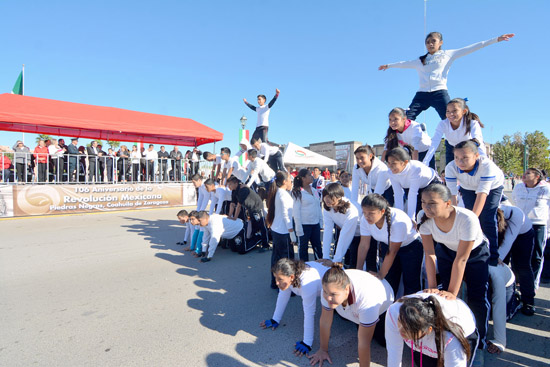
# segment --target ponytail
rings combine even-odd
[[[504,240],[505,232],[508,226],[507,222],[504,215],[504,213],[500,208],[498,209],[497,210],[497,220],[498,240],[498,245],[500,246]]]
[[[322,285],[329,284],[336,284],[343,289],[350,284],[350,280],[343,267],[342,263],[336,262],[332,264],[331,268],[326,271],[322,279]]]
[[[467,135],[471,133],[471,122],[473,121],[477,121],[482,129],[483,127],[484,129],[484,125],[480,120],[479,116],[471,111],[466,103],[467,99],[457,98],[453,98],[448,104],[455,103],[453,104],[458,104],[460,109],[463,110],[467,110],[467,111],[463,116],[463,118],[464,124],[466,128],[465,135]]]
[[[292,192],[292,196],[298,200],[301,200],[302,198],[301,190],[303,186],[303,180],[307,175],[307,174],[311,172],[307,169],[305,168],[299,171],[297,176],[294,178]]]
[[[471,356],[470,346],[465,336],[461,326],[447,319],[437,298],[431,295],[424,299],[416,297],[411,297],[401,298],[398,302],[402,303],[399,312],[398,321],[401,325],[404,334],[416,341],[414,338],[420,335],[425,335],[431,326],[434,333],[437,355],[437,367],[444,367],[444,352],[446,341],[444,333],[447,331],[454,335],[461,344],[468,360]]]

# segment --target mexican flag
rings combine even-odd
[[[23,87],[23,72],[22,70],[13,88],[11,93],[14,94],[22,95],[24,94]]]

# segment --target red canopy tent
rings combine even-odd
[[[32,97],[10,94],[0,94],[0,130],[21,132],[50,134],[55,136],[78,137],[116,141],[153,143],[186,146],[197,146],[222,140],[223,134],[191,119],[140,112],[116,108],[90,105]]]

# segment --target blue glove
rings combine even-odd
[[[272,319],[268,320],[266,320],[265,323],[266,328],[271,328],[276,329],[279,325],[279,323]]]
[[[295,346],[295,350],[299,352],[304,354],[308,354],[311,350],[311,347],[306,344],[302,341],[298,341]]]

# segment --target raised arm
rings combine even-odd
[[[456,59],[469,54],[480,49],[485,47],[496,43],[502,41],[507,41],[511,39],[516,34],[504,34],[500,36],[489,40],[476,43],[465,47],[460,49],[452,50],[445,51],[451,56],[451,60]]]
[[[422,65],[419,59],[417,59],[419,58],[408,61],[403,61],[395,63],[385,64],[378,67],[378,70],[384,71],[388,69],[389,68],[417,68],[420,63],[420,67]]]
[[[276,101],[280,93],[279,89],[276,89],[276,93],[274,97],[272,99],[268,104],[268,108],[271,108]]]
[[[244,102],[251,110],[256,111],[256,107],[253,105],[247,102],[246,98],[243,99]]]

